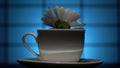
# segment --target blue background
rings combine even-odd
[[[119,36],[118,29],[118,10],[116,6],[117,6],[117,0],[5,0],[0,0],[0,64],[5,64],[3,63],[12,64],[17,64],[16,59],[25,58],[31,58],[36,57],[33,55],[23,46],[21,38],[27,32],[32,32],[36,34],[37,34],[37,29],[46,29],[50,28],[42,23],[41,18],[44,14],[48,7],[48,6],[51,7],[57,6],[55,5],[66,7],[64,8],[69,8],[78,12],[81,16],[81,18],[77,21],[86,23],[86,26],[84,27],[86,31],[85,36],[85,46],[84,51],[82,57],[83,58],[100,59],[104,61],[104,63],[119,63],[119,46],[118,41]],[[37,45],[33,37],[29,36],[28,38],[27,36],[27,41],[33,50],[34,49],[38,54]]]

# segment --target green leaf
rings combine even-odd
[[[57,20],[55,23],[55,28],[58,29],[70,29],[70,25],[68,24],[69,23],[62,20]]]

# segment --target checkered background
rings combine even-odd
[[[0,0],[0,64],[17,64],[16,59],[23,58],[31,58],[36,57],[33,55],[23,46],[21,38],[27,32],[32,32],[36,34],[37,34],[37,29],[47,29],[50,27],[45,25],[44,25],[40,18],[43,16],[49,5],[50,8],[51,7],[57,6],[55,5],[66,7],[64,8],[69,8],[78,12],[81,16],[81,17],[78,21],[86,23],[86,26],[84,27],[86,31],[85,38],[85,46],[84,51],[82,57],[83,58],[101,59],[102,60],[107,64],[108,63],[115,63],[115,64],[120,62],[120,58],[119,60],[120,55],[119,52],[120,52],[120,48],[119,44],[120,38],[119,34],[120,27],[119,29],[120,18],[117,16],[120,16],[120,9],[119,0]],[[30,37],[27,37],[27,41],[31,48],[37,52],[38,54],[37,45],[35,42],[34,38]]]

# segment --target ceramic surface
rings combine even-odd
[[[52,68],[61,67],[61,68],[64,67],[62,68],[67,67],[73,67],[74,68],[74,67],[78,68],[76,67],[80,68],[78,67],[87,68],[93,68],[103,63],[103,61],[94,59],[82,59],[77,62],[52,62],[39,60],[38,58],[31,58],[27,59],[18,59],[17,62],[27,67],[33,68],[34,67],[49,67],[47,68],[54,67]]]
[[[84,38],[85,30],[83,29],[52,29],[46,30],[48,29],[42,29],[44,30],[40,29],[42,30],[37,30],[37,34],[34,34],[30,32],[26,33],[23,37],[23,43],[26,48],[39,59],[42,60],[51,61],[55,61],[66,62],[64,61],[72,62],[74,61],[75,62],[79,61],[80,57],[81,57],[84,46]],[[32,35],[36,40],[38,44],[38,48],[40,52],[40,54],[35,53],[27,44],[25,41],[26,36],[29,36],[27,35]]]

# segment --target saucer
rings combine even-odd
[[[58,67],[62,68],[67,67],[71,67],[75,68],[76,67],[89,68],[93,68],[101,64],[103,61],[95,59],[80,59],[80,61],[76,62],[51,62],[47,61],[39,60],[36,58],[29,58],[25,59],[18,59],[17,62],[27,67],[32,68],[37,67],[38,68],[43,67],[47,68],[45,67],[49,68],[47,67],[51,68],[50,67],[54,68],[58,68]]]

